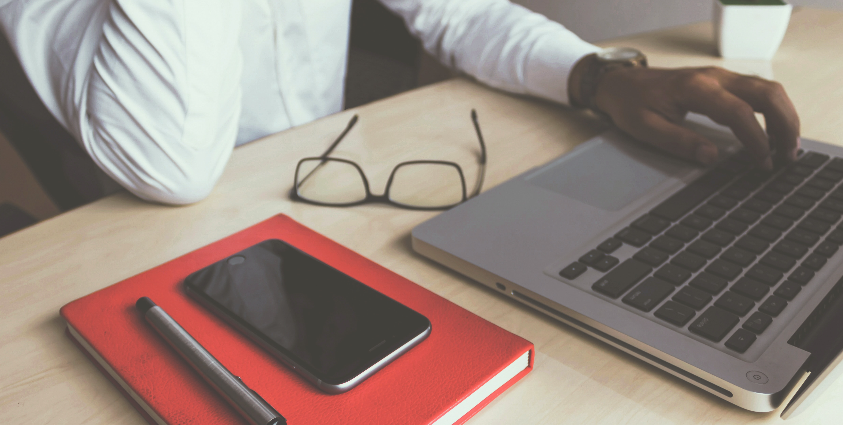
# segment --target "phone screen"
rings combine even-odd
[[[335,385],[346,383],[429,329],[431,324],[425,317],[280,240],[267,240],[191,274],[185,281],[188,292],[205,302],[272,351],[291,361],[325,383]]]

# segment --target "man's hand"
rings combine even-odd
[[[595,96],[595,102],[598,109],[609,115],[617,126],[634,137],[678,156],[708,165],[718,160],[718,150],[710,140],[679,125],[689,111],[703,114],[720,124],[730,127],[756,165],[766,168],[772,168],[772,152],[783,159],[794,160],[799,146],[800,123],[796,111],[781,84],[756,77],[737,74],[721,68],[699,68],[667,69],[631,67],[612,70],[600,77]],[[754,115],[756,111],[764,114],[767,130],[766,134]]]

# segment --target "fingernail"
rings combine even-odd
[[[702,144],[697,147],[695,154],[697,161],[707,166],[711,165],[717,161],[718,157],[718,151],[716,147],[712,145]]]
[[[798,152],[802,145],[802,140],[800,136],[799,138],[798,136],[796,145],[794,148],[790,153],[790,159],[792,160],[796,160]]]

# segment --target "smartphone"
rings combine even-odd
[[[349,390],[425,339],[431,333],[431,324],[427,318],[279,239],[264,241],[191,274],[184,281],[187,293],[248,336],[322,391],[332,394],[338,394]]]

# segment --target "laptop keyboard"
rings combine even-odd
[[[574,281],[590,268],[602,273],[590,289],[653,316],[667,324],[682,328],[716,343],[724,342],[726,348],[743,354],[783,311],[843,243],[843,226],[836,227],[843,212],[843,159],[815,152],[803,152],[796,162],[772,171],[749,169],[738,161],[729,161],[699,178],[559,272],[561,277]],[[611,254],[624,245],[635,247],[638,252],[622,262]]]

